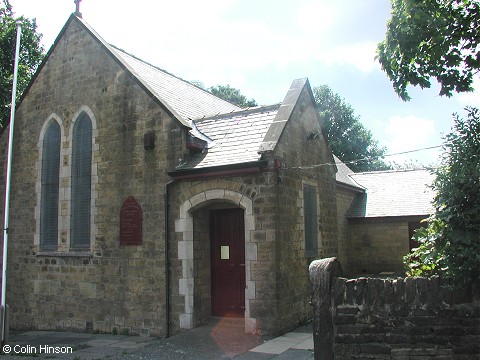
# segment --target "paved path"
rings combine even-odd
[[[243,327],[229,321],[220,319],[214,323],[181,333],[166,339],[134,336],[103,334],[89,334],[64,332],[34,331],[12,334],[9,344],[10,354],[0,354],[0,359],[10,360],[31,359],[64,359],[77,360],[116,359],[135,360],[133,359],[198,360],[231,359],[241,360],[266,359],[280,360],[285,359],[303,360],[308,359],[313,359],[313,343],[311,326],[302,327],[278,337],[266,337],[244,334]]]

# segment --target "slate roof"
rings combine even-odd
[[[336,180],[337,182],[347,186],[350,187],[358,189],[360,191],[364,190],[364,188],[360,185],[354,181],[350,175],[354,173],[347,165],[340,160],[337,156],[333,155],[334,160],[337,168],[336,176]]]
[[[280,104],[268,106],[258,107],[249,109],[211,117],[194,120],[196,127],[213,141],[213,145],[201,154],[198,154],[176,168],[176,171],[189,170],[228,165],[254,162],[260,160],[259,148],[264,139],[266,134],[276,117]]]
[[[98,43],[106,49],[119,64],[132,74],[141,87],[163,106],[184,128],[190,128],[189,119],[197,118],[205,116],[212,116],[221,113],[236,111],[240,110],[240,108],[190,83],[144,61],[143,61],[108,43],[86,22],[74,14],[72,14],[67,21],[32,78],[27,88],[23,93],[20,100],[21,103],[38,75],[58,44],[60,39],[72,21],[76,21],[82,25]]]
[[[76,15],[72,14],[57,37],[54,43],[47,53],[27,89],[22,96],[21,101],[58,44],[61,38],[72,21],[78,21],[102,47],[111,54],[113,59],[120,65],[132,74],[133,78],[145,91],[177,120],[181,126],[190,130],[190,134],[204,140],[208,143],[208,151],[193,157],[176,168],[175,171],[180,170],[211,168],[227,165],[235,165],[243,164],[247,166],[252,162],[257,162],[261,159],[260,148],[268,139],[268,150],[273,151],[285,125],[302,90],[308,83],[308,79],[301,79],[295,80],[283,103],[270,106],[247,109],[242,109],[200,88],[138,58],[108,43],[87,23]]]
[[[351,210],[349,217],[354,218],[426,215],[432,214],[433,210],[432,201],[434,197],[434,192],[429,186],[433,183],[434,177],[429,171],[423,170],[389,171],[358,173],[354,173],[349,175],[352,179],[366,189],[365,194],[359,195]]]
[[[123,60],[133,74],[142,81],[146,83],[153,92],[161,101],[166,103],[170,106],[184,119],[192,119],[240,110],[237,106],[225,101],[202,89],[140,59],[110,44],[110,50]]]

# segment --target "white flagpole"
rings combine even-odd
[[[3,240],[3,252],[2,275],[2,285],[1,304],[3,308],[2,327],[2,343],[5,339],[5,335],[6,329],[5,330],[6,312],[6,287],[7,265],[8,239],[10,190],[11,176],[11,168],[13,143],[14,120],[16,100],[16,93],[18,70],[19,52],[20,48],[21,30],[21,23],[17,21],[17,32],[16,47],[12,95],[11,110],[9,128],[9,141],[7,167],[5,198],[4,219]]]

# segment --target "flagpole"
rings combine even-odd
[[[3,239],[3,251],[2,274],[2,284],[1,303],[3,311],[2,322],[1,326],[2,342],[5,340],[6,326],[6,288],[7,266],[8,241],[9,223],[9,214],[10,192],[11,175],[13,142],[14,120],[15,112],[18,69],[21,33],[21,23],[17,21],[17,33],[15,59],[13,83],[12,91],[11,110],[9,128],[9,140],[6,182],[5,199],[4,218]]]

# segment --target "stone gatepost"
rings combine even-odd
[[[314,310],[313,325],[313,332],[315,360],[334,360],[333,343],[333,335],[332,303],[331,288],[333,278],[343,275],[340,263],[337,258],[326,258],[319,260],[313,261],[309,267],[311,291],[311,304]]]

